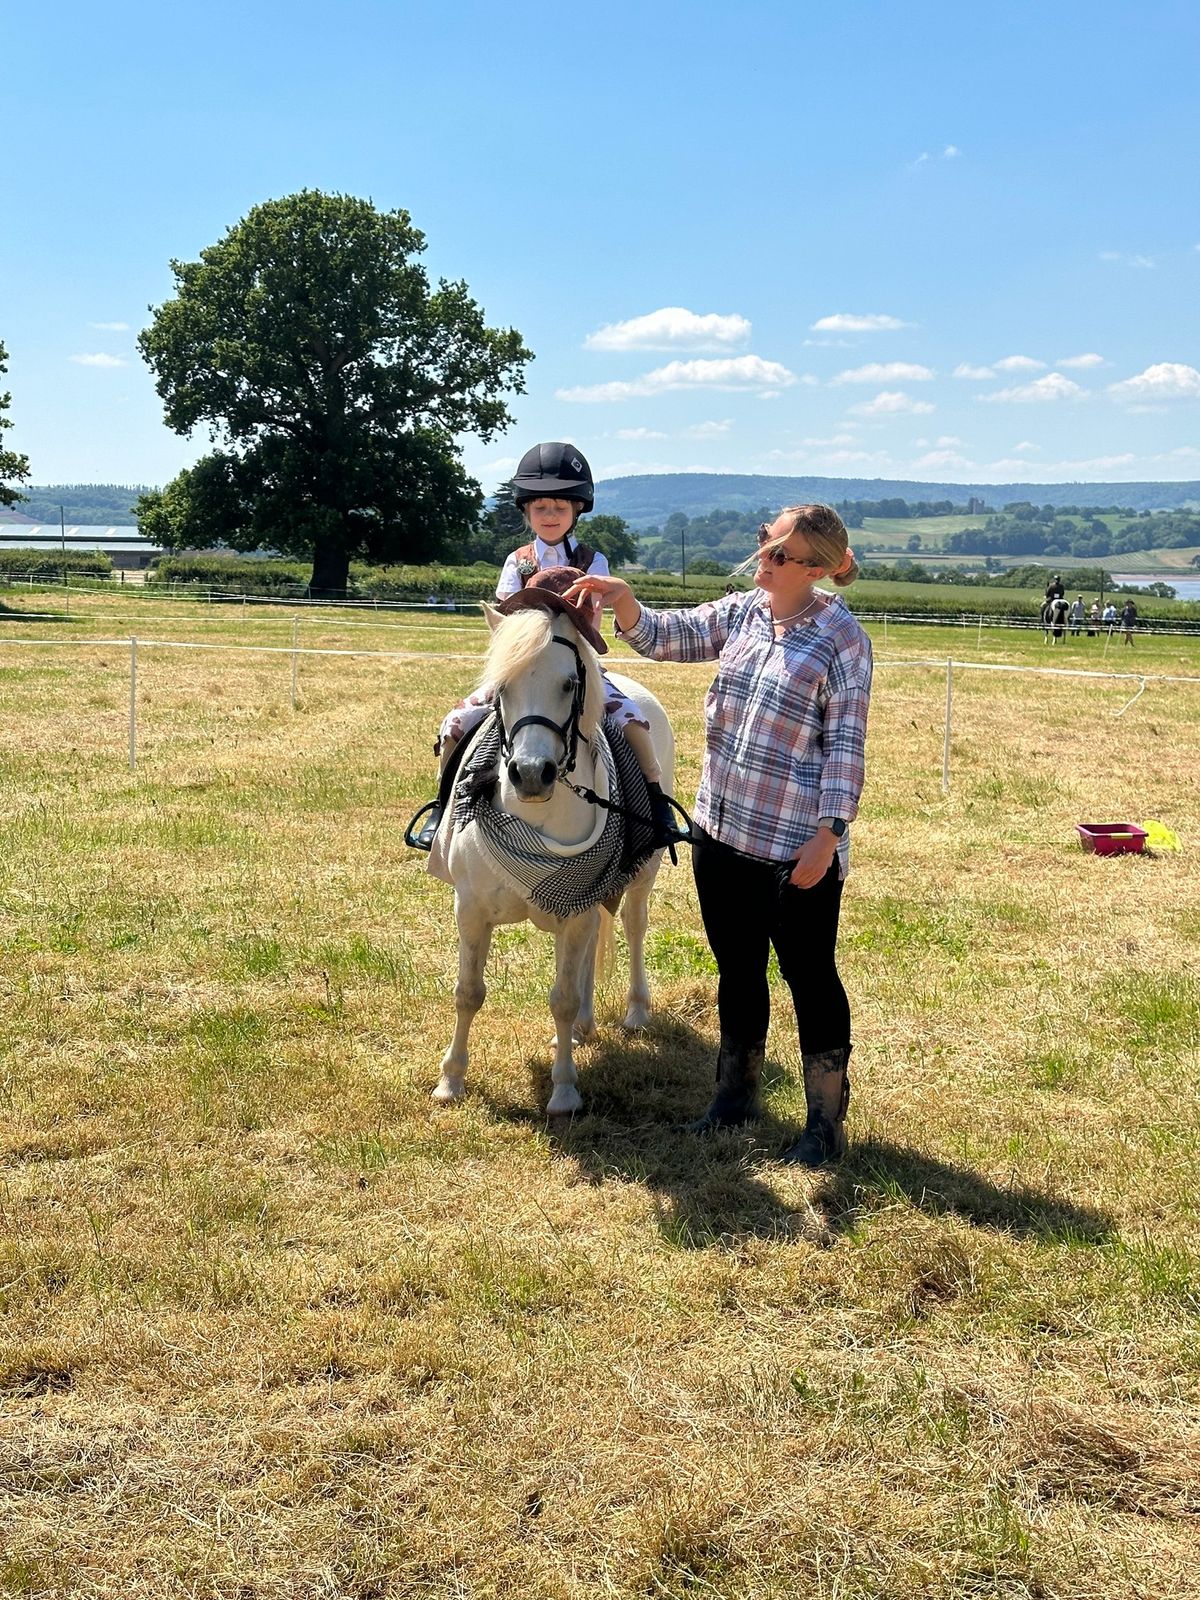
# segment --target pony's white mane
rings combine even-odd
[[[594,650],[565,616],[541,610],[523,610],[503,618],[492,633],[479,686],[490,684],[499,691],[536,665],[550,646],[551,634],[556,631],[573,642],[579,650],[586,676],[586,688],[580,732],[589,739],[598,729],[604,713],[605,694],[598,659]],[[568,652],[559,649],[555,653],[563,658],[555,666],[575,666]]]

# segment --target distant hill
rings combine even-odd
[[[34,485],[22,490],[27,497],[12,507],[12,511],[35,522],[49,525],[59,523],[61,506],[67,524],[84,525],[133,525],[136,520],[132,511],[134,503],[147,489],[144,485],[74,484],[70,485]]]
[[[1083,505],[1148,511],[1200,507],[1200,482],[966,484],[902,480],[681,473],[617,477],[598,484],[597,511],[622,517],[633,529],[663,523],[672,512],[680,511],[692,518],[723,509],[750,511],[812,501],[877,500],[894,497],[912,501],[950,500],[962,506],[973,496],[996,508],[1025,500],[1037,505]]]

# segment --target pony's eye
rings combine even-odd
[[[564,681],[563,688],[564,692],[568,694],[574,694],[579,680],[575,677],[570,677]]]

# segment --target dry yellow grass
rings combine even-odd
[[[754,1133],[699,1145],[669,1130],[707,1096],[715,1037],[713,978],[686,870],[661,874],[648,948],[659,1020],[637,1041],[615,1029],[621,974],[612,977],[600,1040],[579,1052],[587,1111],[561,1140],[545,1130],[550,951],[529,927],[498,934],[465,1107],[439,1112],[427,1098],[449,1030],[455,954],[448,893],[399,842],[403,822],[428,791],[437,716],[474,679],[482,625],[460,619],[304,617],[303,644],[409,652],[405,657],[304,657],[293,714],[288,656],[142,651],[139,770],[126,769],[126,657],[118,646],[34,650],[6,638],[150,637],[287,645],[289,617],[94,599],[65,623],[0,622],[0,985],[0,1593],[31,1596],[498,1596],[1103,1597],[1194,1596],[1200,1502],[1196,1071],[1200,1044],[1200,685],[1155,685],[1117,721],[1128,685],[959,673],[951,795],[940,793],[944,671],[889,663],[950,653],[954,634],[892,629],[876,679],[870,778],[843,919],[843,965],[857,1013],[851,1154],[837,1172],[808,1177],[773,1160],[801,1113],[795,1038],[781,1002],[769,1047],[769,1119]],[[1078,852],[1074,822],[1160,816],[1184,836],[1180,856],[1095,860]],[[683,795],[695,792],[705,668],[644,667],[676,721]],[[1093,667],[1099,651],[971,631],[953,653],[998,662]],[[1200,676],[1196,646],[1138,641],[1138,670]]]

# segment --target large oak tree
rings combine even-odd
[[[28,458],[24,455],[3,448],[3,432],[14,425],[6,415],[11,401],[11,394],[3,391],[0,395],[0,507],[12,505],[26,498],[10,484],[27,481],[30,474]],[[7,372],[7,350],[0,342],[0,378]]]
[[[177,292],[157,310],[138,343],[153,372],[169,426],[183,435],[206,426],[217,449],[137,505],[141,530],[172,548],[223,543],[241,551],[268,548],[312,562],[312,587],[321,593],[343,594],[352,557],[374,563],[427,560],[476,521],[482,497],[461,464],[458,436],[473,433],[485,442],[512,422],[504,396],[524,391],[523,368],[531,356],[516,329],[491,329],[462,281],[431,283],[417,259],[426,243],[404,210],[385,212],[358,198],[307,191],[257,206],[194,262],[172,262]]]

